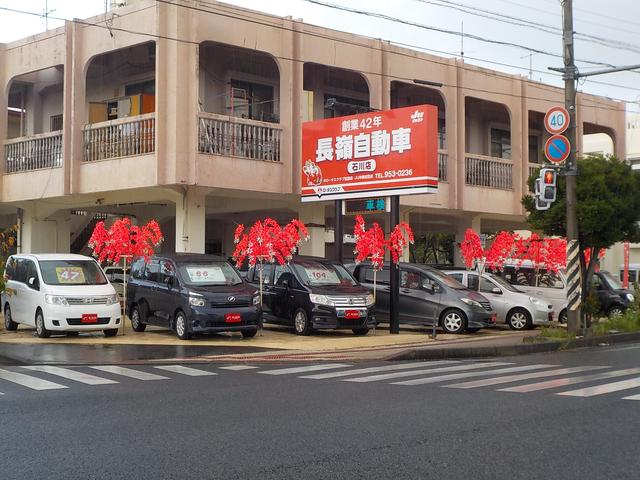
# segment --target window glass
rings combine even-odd
[[[276,265],[275,267],[274,282],[275,285],[282,285],[282,280],[287,279],[291,283],[292,276],[285,265]],[[284,275],[285,273],[289,273],[289,275]]]
[[[599,273],[601,274],[604,280],[608,285],[610,289],[618,290],[623,288],[622,284],[612,275],[608,272],[601,271],[603,272]],[[596,278],[595,276],[592,278]]]
[[[629,282],[634,283],[636,283],[637,279],[636,275],[637,273],[638,272],[634,270],[630,270],[629,273]]]
[[[145,264],[144,258],[140,258],[134,262],[131,268],[131,276],[134,278],[138,279],[142,278],[144,270]]]
[[[505,267],[503,275],[505,279],[512,285],[531,286],[536,286],[535,277],[535,272],[532,268],[522,267],[518,268],[510,267]]]
[[[149,281],[159,283],[160,281],[159,274],[160,270],[159,261],[155,260],[151,260],[146,266],[144,274],[144,278]]]
[[[235,269],[227,262],[208,262],[206,263],[196,263],[180,264],[178,270],[183,281],[188,285],[210,286],[223,285],[237,285],[242,283],[242,280]]]
[[[89,260],[48,260],[39,262],[43,280],[46,283],[50,285],[67,285],[71,286],[88,285],[102,285],[108,283],[101,269],[95,261]]]
[[[262,264],[264,265],[257,264],[253,269],[253,275],[251,281],[258,283],[260,282],[260,270],[262,267],[262,276],[264,285],[269,285],[272,280],[272,275],[275,266],[272,264]]]
[[[418,272],[409,271],[405,270],[401,270],[400,275],[400,288],[415,289],[419,289],[421,284],[421,280],[420,275]]]
[[[463,283],[463,274],[457,273],[450,273],[449,276],[461,283]]]
[[[30,278],[35,278],[37,282],[39,278],[39,277],[35,263],[31,260],[26,260],[25,265],[26,271],[26,275],[27,283]]]
[[[495,128],[491,128],[491,156],[493,157],[505,159],[511,159],[511,136],[509,131],[501,129]]]
[[[374,283],[374,270],[370,267],[362,267],[360,275],[360,280],[367,283]],[[375,277],[376,283],[385,284],[390,284],[390,277],[389,270],[384,269],[375,273]]]
[[[562,289],[564,286],[559,274],[549,271],[540,270],[538,277],[538,287],[553,288]]]
[[[15,275],[14,280],[18,282],[25,283],[27,282],[27,272],[26,267],[27,261],[26,259],[18,258],[16,264]]]
[[[15,257],[10,257],[7,262],[5,269],[5,279],[10,280],[14,279],[15,276],[16,264],[17,263]]]

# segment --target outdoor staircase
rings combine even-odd
[[[98,222],[103,221],[108,217],[108,213],[97,212],[99,213],[95,213],[82,229],[77,233],[75,237],[72,241],[70,247],[71,253],[76,253],[81,254],[86,247],[89,240]]]

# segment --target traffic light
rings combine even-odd
[[[540,172],[540,196],[542,200],[548,203],[552,203],[556,200],[557,194],[557,187],[556,185],[557,173],[555,170],[548,168],[543,168]]]
[[[538,177],[535,181],[535,193],[534,197],[535,201],[535,206],[536,210],[549,210],[551,203],[546,201],[542,198],[542,190],[543,192],[542,183],[542,179]]]

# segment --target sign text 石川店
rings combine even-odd
[[[437,107],[430,105],[420,105],[303,123],[301,175],[301,189],[302,201],[312,201],[368,197],[378,195],[398,195],[436,193],[438,184],[437,133]]]

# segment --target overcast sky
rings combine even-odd
[[[467,62],[506,72],[528,75],[531,61],[533,79],[560,86],[561,79],[546,73],[549,66],[562,66],[562,59],[541,53],[532,53],[523,48],[490,43],[466,37],[462,46],[460,34],[437,33],[433,28],[460,32],[463,26],[464,33],[494,41],[513,43],[561,56],[563,51],[559,29],[562,25],[560,0],[454,0],[321,0],[325,3],[381,14],[428,27],[423,28],[361,14],[347,12],[316,4],[309,0],[228,0],[229,3],[282,16],[290,15],[310,23],[378,38],[423,49],[447,57],[464,55]],[[597,38],[576,37],[575,55],[577,59],[616,65],[640,64],[640,3],[636,0],[574,0],[574,28],[577,33]],[[104,12],[105,0],[0,0],[0,7],[43,14],[46,4],[52,17],[67,18],[84,18]],[[626,72],[593,77],[579,86],[580,90],[630,102],[627,111],[638,112],[640,99],[640,73]],[[9,42],[45,30],[45,18],[0,10],[0,42]],[[590,63],[578,62],[581,71],[605,68]],[[539,24],[535,29],[506,22],[522,23],[519,19]],[[63,24],[60,20],[49,18],[48,27],[54,28]],[[512,18],[502,17],[502,21],[486,18],[491,12]],[[461,11],[465,7],[485,10],[474,14]],[[616,85],[603,85],[595,82],[603,82]],[[615,46],[601,44],[614,42]]]

